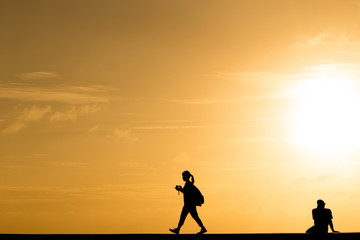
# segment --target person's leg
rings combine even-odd
[[[312,233],[313,240],[327,240],[327,227],[320,227],[316,226],[315,225],[314,230]]]
[[[184,206],[181,213],[180,218],[178,225],[178,227],[174,229],[169,229],[170,231],[174,233],[179,234],[180,229],[184,223],[187,216],[189,212],[189,209],[185,206]]]
[[[202,229],[203,225],[203,224],[201,220],[198,215],[196,208],[196,206],[191,206],[190,210],[189,210],[191,215],[193,218]]]
[[[178,222],[178,227],[176,228],[180,229],[184,223],[187,216],[189,212],[189,211],[188,207],[184,206],[181,213],[179,223]]]
[[[309,228],[306,232],[307,234],[311,234],[315,233],[316,229],[315,226],[313,226]]]
[[[200,232],[198,232],[198,234],[202,234],[206,232],[207,232],[206,228],[204,227],[202,222],[198,215],[196,208],[196,206],[192,206],[190,209],[190,213],[193,218],[201,228]]]

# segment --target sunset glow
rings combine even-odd
[[[195,185],[203,192],[205,203],[196,209],[209,233],[303,233],[314,224],[311,213],[318,199],[323,199],[332,211],[335,228],[342,232],[359,232],[360,220],[360,33],[360,0],[352,0],[132,0],[1,0],[0,6],[0,233],[167,233],[178,224],[184,201],[175,189],[176,185],[184,186],[182,171],[189,170],[194,177]],[[197,233],[200,227],[189,216],[180,233]]]
[[[327,68],[321,68],[316,78],[305,79],[298,87],[299,92],[302,99],[296,111],[294,128],[296,133],[295,143],[304,148],[320,153],[331,154],[357,150],[360,146],[360,108],[359,110],[360,103],[359,80],[340,68],[335,70],[330,68],[335,66],[327,66]]]

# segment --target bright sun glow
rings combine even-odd
[[[317,153],[327,153],[331,154],[338,153],[343,153],[355,150],[360,147],[360,102],[358,90],[358,86],[353,75],[347,71],[343,71],[340,69],[332,69],[328,66],[317,69],[316,77],[310,77],[303,82],[298,89],[301,99],[300,103],[296,110],[294,121],[295,127],[295,143],[299,146]]]

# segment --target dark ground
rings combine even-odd
[[[108,240],[112,239],[113,240],[117,239],[122,240],[311,240],[310,235],[306,234],[299,234],[295,233],[293,234],[206,234],[202,235],[190,234],[182,234],[178,235],[172,234],[0,234],[0,240],[13,239],[26,240],[31,239],[37,240],[41,240],[45,239],[54,240],[67,239],[65,240],[73,239],[84,240],[82,239],[97,240]],[[360,233],[338,233],[334,234],[328,234],[327,239],[325,240],[360,240]]]

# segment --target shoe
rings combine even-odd
[[[205,227],[202,227],[200,231],[201,232],[196,233],[198,234],[202,234],[208,231],[207,230]]]
[[[170,231],[176,234],[179,234],[180,229],[176,228],[172,229],[169,229]]]

